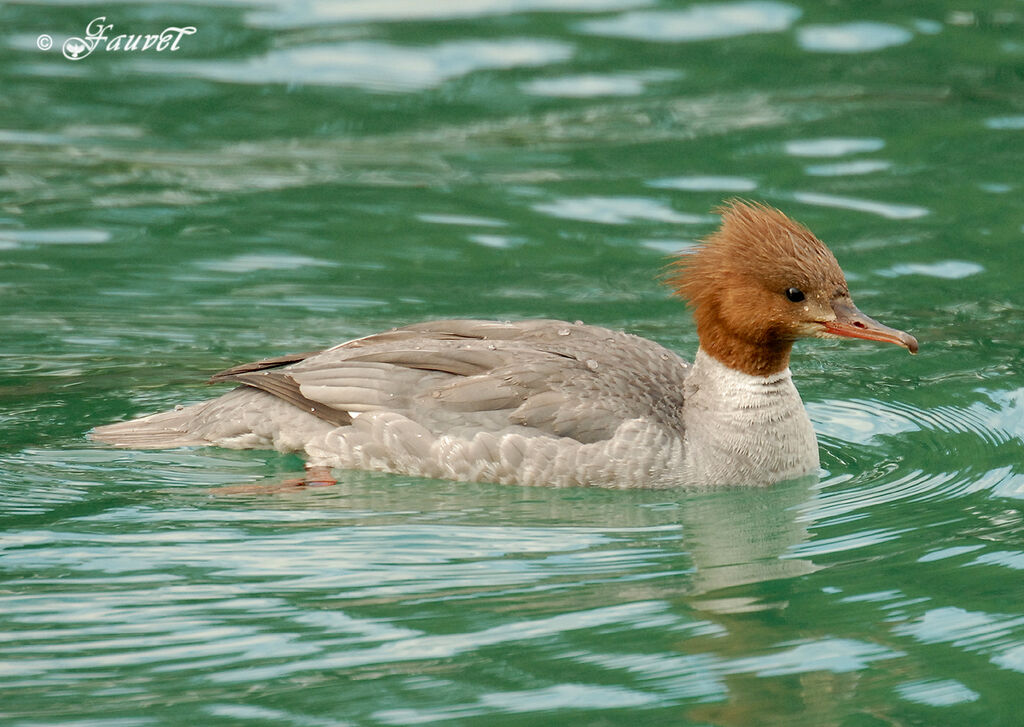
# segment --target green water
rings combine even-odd
[[[648,0],[479,0],[225,3],[218,5],[27,3],[4,5],[0,55],[0,723],[7,725],[573,725],[1020,725],[1024,678],[1024,372],[1024,252],[1024,4],[1010,0],[902,3],[739,2],[692,5]],[[218,486],[275,484],[302,471],[298,457],[219,450],[119,452],[86,441],[90,427],[209,396],[204,377],[233,363],[326,345],[402,323],[442,316],[559,317],[632,330],[692,357],[697,338],[686,310],[655,282],[666,255],[712,231],[714,206],[734,194],[769,202],[809,225],[835,250],[862,310],[921,339],[921,355],[858,341],[799,343],[792,368],[820,437],[823,470],[819,481],[714,493],[541,490],[342,472],[337,487],[223,495]],[[195,25],[176,52],[103,52],[67,61],[57,48],[101,14],[123,34]],[[55,39],[51,51],[36,49],[43,32]]]

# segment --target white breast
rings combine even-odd
[[[766,484],[817,472],[819,465],[816,437],[799,395],[793,383],[789,369],[767,376],[749,375],[727,367],[700,349],[687,382],[685,414],[685,448],[687,479],[708,484]]]

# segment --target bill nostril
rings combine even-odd
[[[865,324],[861,322],[857,321],[854,321],[852,325],[858,328],[862,329],[866,328]]]

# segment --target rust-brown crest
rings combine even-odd
[[[721,362],[747,373],[762,375],[786,369],[793,340],[802,334],[801,325],[819,309],[826,311],[834,296],[848,294],[845,278],[832,252],[806,228],[776,209],[763,204],[739,200],[730,200],[715,211],[723,215],[720,227],[694,250],[685,252],[670,264],[666,281],[675,295],[688,301],[693,308],[702,347]],[[806,295],[807,302],[799,316],[784,295],[789,288],[796,288]]]

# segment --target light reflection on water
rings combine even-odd
[[[573,49],[565,44],[537,39],[518,38],[498,41],[455,41],[428,48],[413,48],[376,42],[357,41],[340,44],[277,49],[260,58],[241,61],[203,62],[140,61],[136,66],[140,71],[177,76],[191,76],[215,81],[255,84],[270,83],[353,86],[376,92],[397,93],[427,89],[476,71],[547,65],[569,59]]]
[[[914,16],[767,1],[657,4],[643,0],[476,0],[423,3],[371,2],[182,6],[201,30],[179,56],[93,57],[76,65],[35,50],[38,32],[77,32],[63,5],[10,6],[0,158],[0,715],[14,724],[363,724],[622,723],[827,725],[860,722],[1009,724],[1024,663],[1024,617],[1012,586],[1020,569],[1024,384],[1020,381],[1020,232],[1017,88],[1005,69],[1019,51],[1020,14],[942,5]],[[761,491],[671,492],[548,491],[342,472],[336,488],[278,487],[302,468],[297,457],[230,451],[117,452],[82,441],[91,426],[209,396],[205,375],[238,361],[323,346],[411,320],[449,316],[577,318],[641,332],[691,357],[697,341],[687,314],[654,280],[669,254],[708,234],[716,220],[708,211],[732,194],[768,200],[804,220],[834,248],[861,308],[922,338],[920,357],[863,343],[801,342],[792,364],[822,444],[823,477]],[[144,29],[180,12],[127,3],[110,9],[120,27]]]

